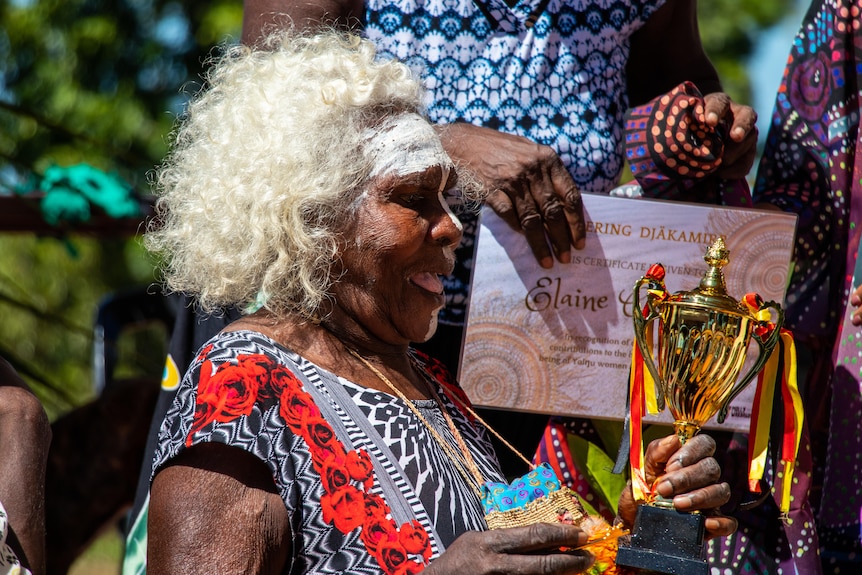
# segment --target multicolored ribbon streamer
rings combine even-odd
[[[789,513],[791,498],[790,494],[803,427],[803,406],[797,383],[796,352],[792,334],[789,330],[781,328],[778,343],[758,376],[749,433],[749,462],[748,479],[750,492],[761,493],[761,480],[765,473],[776,385],[780,385],[783,416],[781,440],[781,469],[780,489],[776,489],[780,511],[785,516]],[[769,323],[769,309],[762,309],[762,300],[755,294],[747,294],[742,301],[760,323],[754,335],[762,340],[766,340],[775,328],[774,324]]]
[[[629,430],[630,462],[633,494],[636,501],[648,501],[653,499],[652,489],[646,482],[644,468],[644,457],[642,431],[642,420],[644,413],[655,414],[659,412],[655,380],[645,364],[643,355],[636,339],[633,345],[632,362],[630,373],[630,421]],[[648,301],[663,300],[669,296],[664,283],[665,271],[661,264],[652,264],[643,278],[648,280],[647,295]],[[643,335],[647,353],[652,357],[654,336],[653,322],[646,322]],[[650,315],[650,305],[648,304],[640,311],[645,319]]]
[[[646,404],[644,396],[644,371],[645,367],[643,357],[636,341],[633,346],[632,359],[632,368],[630,372],[630,423],[629,427],[630,443],[630,462],[633,494],[636,501],[645,501],[650,490],[646,482],[643,467],[644,455],[641,424]]]

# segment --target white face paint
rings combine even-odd
[[[452,211],[443,194],[446,182],[448,181],[451,167],[447,165],[443,165],[442,176],[440,187],[438,190],[438,199],[442,207],[459,231],[463,233],[463,228],[462,224]]]
[[[434,334],[437,330],[438,324],[438,313],[434,313],[429,323],[429,327],[424,340],[425,341],[429,340]]]
[[[375,163],[370,175],[374,177],[392,174],[403,176],[423,171],[432,166],[450,166],[451,162],[432,127],[424,118],[414,113],[406,113],[387,118],[378,127],[369,130],[365,149],[367,155],[373,158]]]
[[[436,133],[428,121],[414,113],[405,113],[397,116],[387,118],[379,127],[369,131],[365,150],[366,154],[374,158],[374,165],[370,174],[372,178],[388,175],[405,176],[426,171],[430,167],[439,166],[443,169],[438,193],[438,197],[441,205],[457,227],[462,230],[461,223],[451,210],[443,195],[452,167],[452,161],[444,150]]]

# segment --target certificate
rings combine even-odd
[[[793,251],[796,216],[784,212],[583,194],[586,223],[586,248],[572,251],[572,262],[544,269],[538,265],[523,235],[510,229],[489,207],[482,208],[465,334],[458,378],[475,405],[511,410],[606,419],[624,419],[634,332],[632,317],[633,288],[653,263],[663,263],[669,293],[696,288],[707,268],[703,255],[716,238],[723,237],[731,255],[724,271],[728,294],[738,300],[751,291],[783,305]],[[752,382],[732,403],[725,423],[719,426],[714,418],[705,426],[747,431],[755,387]],[[672,419],[667,411],[646,421],[671,423]],[[759,347],[751,342],[750,357]]]

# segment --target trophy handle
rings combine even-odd
[[[633,319],[636,342],[648,370],[656,386],[661,380],[652,354],[646,340],[646,329],[648,323],[657,319],[661,315],[655,304],[655,300],[660,298],[650,293],[647,297],[647,310],[642,307],[640,301],[640,292],[643,285],[647,283],[650,290],[667,293],[663,284],[645,276],[641,278],[636,282],[633,294]],[[663,393],[655,393],[658,411],[663,411],[665,406]],[[643,311],[647,311],[645,316]]]
[[[784,312],[776,302],[770,301],[763,304],[759,311],[771,308],[776,312],[776,320],[774,325],[767,321],[763,321],[757,322],[761,325],[771,325],[771,329],[765,341],[755,334],[753,338],[758,345],[760,349],[759,355],[754,364],[741,380],[734,387],[720,409],[717,418],[718,423],[723,423],[726,418],[730,404],[735,398],[762,369],[773,351],[780,337],[780,332],[784,322]]]

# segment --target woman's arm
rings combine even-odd
[[[284,26],[290,21],[299,29],[325,24],[354,28],[361,27],[364,15],[364,0],[244,0],[242,42],[248,45],[252,45],[258,42],[270,31]]]
[[[291,558],[291,532],[287,510],[273,482],[271,473],[263,462],[241,449],[217,443],[209,443],[190,447],[157,472],[152,484],[148,523],[148,574],[182,574],[240,573],[261,575],[281,573]]]
[[[45,543],[45,477],[47,456],[51,439],[51,428],[46,414],[41,404],[10,364],[0,357],[0,463],[0,499],[8,515],[10,534],[7,541],[22,563],[36,575],[45,573],[46,566]]]
[[[632,36],[630,56],[627,67],[628,92],[631,106],[640,105],[672,89],[683,81],[692,81],[703,94],[723,91],[716,69],[704,51],[701,40],[697,18],[697,0],[667,0],[666,4],[654,13],[639,31]]]
[[[719,176],[728,179],[742,178],[748,174],[755,158],[758,132],[756,127],[757,115],[753,108],[734,102],[724,93],[717,72],[702,46],[697,18],[697,0],[668,0],[666,4],[654,13],[643,27],[633,35],[630,56],[627,67],[627,81],[630,106],[637,106],[671,90],[684,81],[692,81],[704,95],[707,123],[714,127],[721,125],[727,134]]]

